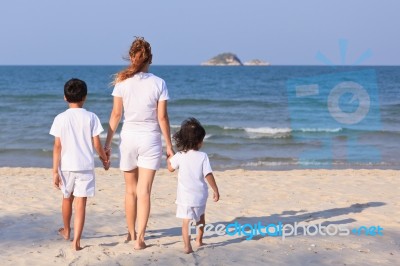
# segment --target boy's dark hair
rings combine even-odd
[[[173,135],[173,139],[175,140],[178,151],[198,150],[198,146],[203,140],[206,134],[205,130],[198,120],[192,117],[187,119],[182,122],[180,130]]]
[[[67,101],[67,102],[72,103],[77,103],[83,101],[87,94],[87,86],[85,82],[79,79],[73,78],[71,79],[65,83],[64,88],[64,94]]]

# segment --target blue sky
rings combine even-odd
[[[153,63],[160,65],[196,65],[222,52],[232,52],[237,54],[242,61],[258,58],[270,62],[275,65],[311,65],[322,64],[315,56],[318,51],[327,56],[333,63],[340,64],[339,39],[346,39],[348,43],[346,63],[354,63],[359,56],[368,49],[372,52],[372,56],[362,64],[369,65],[400,65],[400,36],[398,32],[400,25],[400,17],[397,13],[400,8],[400,1],[394,0],[301,0],[250,0],[246,1],[232,0],[205,0],[199,1],[177,0],[150,0],[146,1],[120,0],[2,0],[0,6],[0,65],[114,65],[125,64],[122,58],[127,52],[134,36],[143,36],[151,43],[154,57]]]

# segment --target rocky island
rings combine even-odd
[[[230,53],[223,53],[216,56],[205,62],[201,63],[201,65],[206,66],[244,66],[242,65],[251,66],[265,66],[270,65],[270,63],[257,59],[252,60],[247,62],[243,64],[236,54]]]
[[[210,66],[242,66],[243,64],[240,60],[235,54],[231,53],[223,53],[214,57],[207,61],[202,63],[201,65]]]
[[[245,66],[269,66],[270,64],[271,63],[267,62],[257,59],[252,59],[254,60],[251,60],[247,62],[244,63]]]

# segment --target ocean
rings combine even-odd
[[[189,117],[195,117],[204,125],[207,133],[202,151],[208,152],[213,169],[218,170],[232,169],[279,170],[311,168],[361,168],[400,169],[400,66],[371,66],[367,67],[341,66],[282,66],[252,67],[152,66],[150,71],[166,80],[170,96],[168,107],[172,133],[176,131],[183,120]],[[98,115],[105,129],[101,136],[104,144],[112,103],[111,88],[112,75],[124,66],[0,66],[0,167],[51,167],[53,138],[48,132],[55,116],[67,108],[63,98],[63,86],[67,80],[74,77],[82,79],[88,84],[88,97],[84,107]],[[118,152],[119,134],[115,135],[113,143],[113,166],[118,168]]]

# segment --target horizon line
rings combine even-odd
[[[314,64],[282,64],[260,65],[212,65],[190,64],[155,64],[150,66],[183,66],[198,67],[196,66],[203,67],[234,67],[232,68],[239,67],[263,67],[286,66],[316,66],[321,67],[319,66],[330,67],[372,67],[377,66],[375,67],[394,66],[392,67],[400,66],[400,64],[392,64],[362,65],[336,65]],[[115,66],[122,67],[128,65],[116,64],[0,64],[0,67],[11,67],[22,66],[20,67],[29,66],[38,66],[36,67],[44,66],[42,67],[49,66]]]

